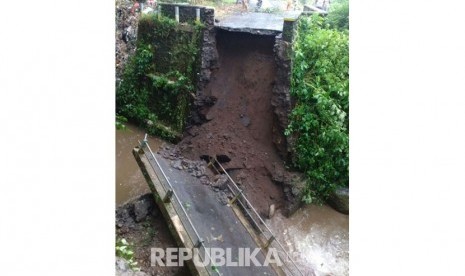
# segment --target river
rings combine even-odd
[[[115,185],[116,191],[116,205],[119,206],[132,199],[143,194],[150,192],[150,190],[132,154],[132,149],[138,145],[138,141],[143,141],[145,133],[140,129],[135,126],[130,124],[126,124],[126,129],[122,130],[116,130],[116,181]],[[163,141],[157,138],[148,136],[148,138],[150,147],[155,150],[161,145]]]
[[[276,237],[291,255],[305,275],[326,276],[349,276],[349,216],[339,213],[327,205],[320,206],[312,204],[302,207],[291,217],[287,218],[278,211],[272,219],[266,221],[270,226]]]

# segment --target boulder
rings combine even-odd
[[[220,175],[215,176],[216,179],[215,180],[212,184],[213,189],[214,188],[217,188],[223,190],[227,188],[226,183],[228,180],[227,176],[222,174]]]
[[[136,222],[138,222],[142,221],[152,212],[153,212],[155,206],[154,200],[152,194],[146,194],[134,203],[134,218]]]
[[[230,202],[229,201],[228,197],[226,193],[222,191],[220,191],[217,195],[217,197],[219,201],[222,205],[226,205]]]
[[[269,207],[269,211],[268,218],[270,219],[274,216],[275,212],[275,204],[271,204]]]
[[[299,209],[303,204],[302,198],[304,189],[306,185],[306,180],[305,176],[301,173],[295,172],[285,172],[284,174],[283,181],[282,185],[283,185],[284,196],[286,201],[283,214],[287,217],[289,217]]]
[[[117,208],[115,212],[116,212],[116,225],[119,229],[125,226],[128,227],[134,226],[134,221],[132,216],[133,210],[133,205],[131,204],[127,204],[125,205]]]
[[[144,272],[138,271],[138,272],[131,270],[131,269],[127,261],[122,258],[118,257],[116,257],[115,271],[115,275],[118,276],[148,276],[148,274]]]
[[[327,201],[328,204],[337,211],[344,214],[349,214],[349,188],[337,188],[329,197]]]
[[[129,265],[127,261],[119,257],[116,257],[116,272],[126,272],[130,270],[131,270]]]
[[[183,170],[182,161],[178,159],[179,160],[172,161],[171,164],[172,167],[175,168],[179,170]]]

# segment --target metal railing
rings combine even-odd
[[[202,263],[206,263],[206,259],[203,258],[207,257],[210,265],[207,270],[211,276],[215,274],[221,275],[218,266],[215,265],[208,251],[205,247],[204,242],[191,220],[187,212],[169,180],[147,142],[147,133],[142,142],[139,141],[140,146],[143,150],[146,157],[149,160],[155,161],[156,166],[153,165],[154,162],[149,162],[152,168],[158,175],[164,177],[159,177],[160,182],[164,190],[165,194],[159,196],[165,202],[170,202],[172,205],[186,231],[188,236],[195,248],[197,248],[201,254],[203,248],[203,256],[199,253],[199,256],[202,260]],[[148,148],[148,151],[144,150]]]
[[[228,189],[233,193],[233,197],[230,201],[230,204],[238,203],[245,213],[245,214],[251,221],[258,232],[264,236],[267,241],[265,245],[262,249],[268,249],[274,244],[285,254],[285,258],[280,257],[283,264],[287,271],[292,275],[305,275],[299,268],[280,242],[276,238],[276,237],[268,226],[258,213],[251,203],[246,197],[243,192],[227,172],[226,170],[215,157],[212,158],[210,158],[210,164],[213,164],[212,168],[215,168],[213,162],[219,166],[223,172],[227,177],[232,184],[233,185],[227,185]]]
[[[148,143],[146,134],[143,141],[139,143],[147,159],[154,162],[149,162],[153,170],[160,176],[159,179],[165,193],[160,195],[161,199],[166,202],[170,202],[172,205],[186,231],[188,236],[195,248],[199,248],[199,252],[203,249],[203,256],[208,258],[210,266],[207,270],[211,276],[214,273],[221,275],[217,265],[216,267],[210,255],[206,249],[202,238],[195,227],[182,203],[165,173],[150,147]],[[234,204],[236,201],[246,215],[251,221],[258,232],[264,236],[267,241],[266,245],[261,249],[267,249],[275,245],[284,253],[285,257],[279,256],[285,268],[290,275],[304,275],[297,265],[288,253],[256,210],[235,182],[216,158],[212,158],[210,161],[218,165],[227,177],[229,181],[232,185],[227,184],[228,189],[232,192],[233,197],[229,203]],[[207,261],[199,253],[202,262]]]

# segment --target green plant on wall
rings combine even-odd
[[[116,99],[116,105],[117,113],[146,128],[149,133],[157,135],[169,140],[176,140],[185,127],[190,107],[196,87],[197,77],[200,67],[199,63],[202,31],[204,26],[196,21],[189,24],[177,22],[169,18],[163,17],[159,18],[154,14],[142,15],[139,22],[137,48],[135,53],[130,59],[125,69],[121,83],[117,88]]]
[[[153,69],[153,56],[150,45],[140,45],[134,55],[130,58],[123,74],[122,80],[116,91],[116,101],[117,113],[127,118],[132,121],[140,122],[147,118],[150,111],[148,107],[145,103],[148,101],[149,93],[148,89],[145,84],[148,79],[145,75]]]
[[[303,197],[304,201],[311,202],[312,198],[325,199],[337,186],[348,186],[348,171],[349,161],[348,134],[349,104],[348,100],[349,92],[349,69],[348,34],[327,28],[323,25],[324,19],[315,14],[313,17],[301,19],[298,24],[297,34],[293,50],[293,63],[291,81],[291,94],[295,100],[295,105],[290,116],[290,123],[285,132],[295,142],[293,152],[293,165],[307,174],[308,182]]]

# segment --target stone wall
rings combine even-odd
[[[182,4],[166,4],[159,4],[161,7],[161,15],[174,19],[175,17],[175,6],[179,7],[179,20],[181,23],[186,22],[192,22],[196,20],[196,10],[200,8],[200,21],[205,27],[202,36],[201,55],[200,70],[198,82],[198,90],[202,89],[210,79],[211,70],[218,67],[218,54],[216,48],[216,33],[214,24],[215,16],[215,10],[211,7],[186,5]]]
[[[272,140],[279,154],[284,160],[289,161],[291,157],[291,152],[293,141],[291,136],[287,137],[283,134],[289,123],[289,116],[294,103],[290,94],[292,62],[291,60],[292,52],[292,43],[294,39],[295,31],[297,20],[284,20],[283,33],[276,36],[274,50],[277,69],[275,83],[272,92],[272,103],[274,115]],[[302,196],[303,190],[305,187],[305,178],[302,173],[286,171],[281,173],[281,177],[274,177],[273,180],[282,186],[286,203],[284,207],[284,216],[290,216],[303,205]]]
[[[198,111],[202,106],[211,104],[211,99],[202,94],[202,90],[210,80],[212,70],[218,67],[218,54],[216,46],[216,30],[214,24],[215,16],[215,12],[214,8],[201,6],[196,6],[173,4],[159,4],[161,7],[161,11],[162,15],[175,19],[175,7],[179,6],[179,22],[191,22],[196,20],[196,9],[200,8],[200,20],[205,27],[202,35],[202,39],[200,63],[200,69],[198,77],[196,95],[189,119],[189,124],[200,124],[204,122],[203,116],[200,115]]]
[[[202,92],[205,87],[211,79],[212,70],[219,68],[218,58],[219,58],[217,49],[216,44],[216,30],[214,24],[214,11],[212,8],[211,13],[206,19],[208,23],[204,26],[206,27],[203,32],[202,42],[200,71],[196,95],[194,102],[194,106],[191,113],[190,122],[193,124],[200,124],[206,121],[205,120],[204,116],[200,114],[199,110],[206,105],[210,105],[214,102],[210,97],[203,94]]]
[[[290,94],[291,78],[292,64],[291,60],[292,52],[292,47],[299,18],[285,18],[283,25],[283,33],[276,36],[274,49],[277,72],[275,82],[272,93],[272,104],[274,113],[273,132],[273,141],[280,155],[284,160],[288,160],[290,157],[293,141],[292,137],[287,137],[283,134],[289,123],[289,119],[288,117],[293,107],[293,102]]]
[[[294,38],[294,34],[296,29],[297,21],[299,19],[291,18],[285,18],[283,23],[283,27],[282,38],[284,41],[292,43],[292,42]]]

